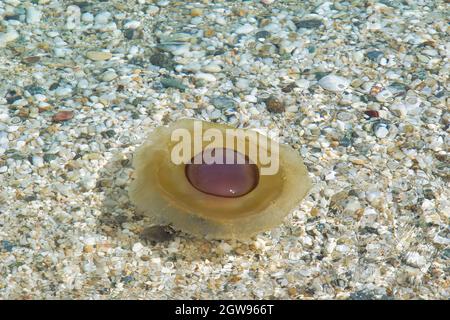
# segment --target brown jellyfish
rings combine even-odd
[[[311,186],[306,168],[297,151],[286,145],[282,145],[250,129],[237,129],[226,125],[191,119],[181,119],[167,126],[155,129],[144,143],[137,151],[134,158],[135,178],[131,185],[129,193],[138,210],[151,217],[153,223],[163,225],[170,224],[175,228],[194,235],[215,239],[246,239],[262,231],[268,230],[282,223],[284,217],[292,211],[306,195]]]

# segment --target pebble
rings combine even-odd
[[[106,11],[102,11],[104,12],[101,12],[96,15],[94,20],[96,25],[104,25],[108,23],[111,18],[111,13]]]
[[[370,51],[366,54],[369,59],[375,62],[379,62],[382,56],[383,56],[383,52],[375,50],[371,51]]]
[[[318,83],[320,86],[326,90],[334,92],[341,92],[348,88],[348,85],[349,87],[351,81],[346,78],[332,74],[330,74],[320,79]]]
[[[72,88],[68,86],[64,86],[66,87],[58,87],[55,91],[55,95],[59,97],[63,97],[68,96],[72,93]]]
[[[74,116],[74,112],[72,111],[61,111],[53,115],[52,119],[54,122],[58,122],[67,121],[73,118]]]
[[[232,98],[225,96],[219,96],[211,99],[211,103],[215,108],[222,109],[233,109],[236,107],[236,103],[235,102]]]
[[[87,24],[93,23],[94,21],[94,16],[93,14],[89,12],[86,12],[81,15],[81,21],[82,21]]]
[[[12,29],[4,33],[0,33],[0,48],[4,47],[9,43],[14,41],[19,37],[19,33],[16,31]]]
[[[163,53],[159,52],[156,53],[150,56],[150,63],[156,66],[157,66],[168,69],[168,70],[173,69],[174,64],[172,59],[167,55]]]
[[[143,241],[150,242],[162,242],[171,241],[174,237],[174,233],[172,232],[171,231],[169,227],[163,226],[152,226],[144,229],[140,235],[140,237]]]
[[[187,88],[187,86],[183,84],[180,80],[174,78],[170,78],[168,77],[166,78],[162,78],[161,80],[161,84],[166,88],[175,88],[180,90],[181,91],[185,91]]]
[[[86,53],[87,58],[88,58],[95,61],[101,61],[108,60],[112,58],[112,53],[108,52],[100,51],[90,51]]]
[[[66,29],[71,30],[78,28],[80,25],[81,11],[79,7],[75,5],[70,5],[67,7],[66,14],[67,15],[66,22]]]
[[[208,73],[199,72],[195,74],[196,79],[201,80],[203,80],[209,82],[214,82],[218,79],[213,75]]]
[[[256,39],[261,41],[261,40],[263,41],[270,37],[271,36],[270,32],[269,32],[265,30],[261,30],[263,31],[258,31],[255,35],[255,37]]]
[[[375,110],[367,110],[363,112],[368,116],[370,117],[368,118],[378,118],[379,116],[379,112]]]
[[[27,10],[26,17],[26,22],[30,24],[36,24],[40,22],[42,14],[40,10],[36,9],[34,6],[30,6]]]
[[[285,111],[285,107],[283,101],[282,103],[281,99],[271,96],[265,100],[266,107],[268,111],[275,113],[281,113]]]
[[[380,126],[376,129],[375,134],[378,138],[384,138],[389,134],[389,130],[385,127],[384,126]]]
[[[117,78],[118,76],[114,70],[108,70],[102,74],[102,80],[108,82],[113,80]]]
[[[39,167],[43,167],[44,163],[44,161],[42,157],[37,156],[33,156],[32,158],[32,162],[34,166]]]
[[[300,28],[311,29],[316,29],[323,25],[323,24],[322,20],[316,19],[305,19],[307,20],[302,20],[298,22],[295,24],[297,28],[302,29]]]
[[[222,71],[222,69],[220,65],[216,63],[211,63],[202,67],[201,70],[207,73],[218,73]]]
[[[256,28],[252,25],[247,23],[247,24],[242,25],[238,27],[235,31],[238,34],[248,34],[254,31],[255,29]]]
[[[140,21],[135,20],[131,20],[124,24],[124,28],[127,29],[137,29],[141,25]]]

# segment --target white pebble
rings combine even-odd
[[[136,20],[131,20],[133,21],[130,21],[124,24],[124,28],[127,29],[136,29],[140,26],[140,22]]]
[[[72,88],[70,87],[58,87],[55,91],[55,95],[58,96],[62,97],[63,96],[67,96],[71,94],[72,92]]]
[[[66,22],[66,29],[71,30],[76,29],[80,24],[80,20],[81,12],[79,7],[75,5],[69,5],[66,12],[67,17]]]
[[[217,80],[215,76],[211,74],[199,72],[195,76],[197,79],[206,81],[211,82],[215,82]]]
[[[255,27],[248,23],[238,27],[235,31],[238,34],[247,34],[253,32],[255,29]]]
[[[16,31],[12,29],[4,33],[0,33],[0,48],[4,47],[8,44],[7,43],[11,42],[15,40],[19,37],[19,33]]]
[[[41,16],[41,11],[40,11],[34,7],[33,8],[32,6],[27,9],[26,18],[26,22],[30,24],[35,24],[40,22]]]
[[[115,71],[111,70],[107,70],[109,71],[104,72],[102,76],[102,80],[105,81],[110,81],[114,80],[118,76]]]
[[[245,97],[245,101],[252,102],[250,103],[255,103],[257,102],[257,98],[253,95],[246,95]]]
[[[43,158],[38,156],[33,156],[32,158],[32,162],[34,166],[38,167],[42,167],[44,164]]]
[[[95,16],[95,24],[99,25],[103,25],[108,23],[110,18],[111,18],[111,13],[106,11],[102,11],[104,12],[101,12]]]
[[[92,23],[94,21],[94,17],[92,13],[88,12],[86,12],[82,14],[81,19],[84,23]]]
[[[217,73],[221,71],[221,66],[216,63],[210,63],[210,64],[203,66],[202,71],[210,73]]]
[[[376,130],[375,135],[379,138],[385,138],[388,134],[389,132],[387,128],[382,126],[381,126]]]

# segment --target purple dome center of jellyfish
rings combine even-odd
[[[254,164],[244,155],[234,150],[223,148],[215,148],[213,149],[205,150],[192,158],[191,163],[186,165],[185,172],[187,178],[193,187],[202,192],[212,195],[222,197],[240,197],[250,192],[258,185],[259,179],[259,174],[258,167]]]

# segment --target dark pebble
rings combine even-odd
[[[366,226],[360,230],[360,233],[363,234],[378,234],[378,230],[376,228],[368,226]]]
[[[41,87],[33,85],[29,85],[24,87],[25,90],[32,95],[41,94],[45,94],[45,89]]]
[[[54,122],[58,122],[67,121],[73,118],[74,114],[73,111],[61,111],[53,115],[52,119]]]
[[[29,202],[37,200],[37,197],[34,195],[29,195],[31,196],[27,196],[23,199],[27,202]]]
[[[142,58],[138,57],[134,57],[129,60],[130,64],[132,64],[137,66],[144,67],[146,66],[146,62]]]
[[[378,118],[379,116],[379,112],[375,110],[367,110],[363,112],[366,113],[364,114],[370,117],[368,118]]]
[[[267,110],[274,113],[281,113],[285,111],[285,107],[283,102],[279,99],[275,97],[272,96],[272,97],[267,98],[265,102]]]
[[[78,6],[80,9],[81,14],[91,11],[92,7],[92,4],[90,2],[84,1],[79,1],[74,3],[74,5]]]
[[[14,20],[20,21],[20,16],[19,14],[15,14],[13,15],[8,15],[4,17],[4,19],[5,21]]]
[[[115,136],[116,134],[117,133],[113,130],[112,129],[102,132],[102,136],[106,138],[111,138]]]
[[[296,84],[293,82],[282,88],[282,92],[287,93],[291,92],[295,87],[296,89]]]
[[[215,56],[221,55],[225,53],[225,50],[223,49],[218,49],[214,51],[213,54]]]
[[[143,31],[140,29],[126,29],[124,32],[124,34],[125,38],[129,40],[138,39],[142,39],[143,37]]]
[[[425,198],[429,200],[432,200],[436,198],[434,193],[433,190],[429,189],[424,189],[423,192]]]
[[[51,86],[50,84],[49,90],[51,91],[56,90],[59,86],[59,82],[57,82],[53,83]]]
[[[211,103],[215,108],[220,109],[232,109],[236,107],[236,105],[235,101],[231,98],[226,96],[219,96],[211,99]]]
[[[6,251],[9,252],[11,252],[13,250],[14,246],[12,243],[7,240],[1,240],[0,243],[1,248]]]
[[[387,88],[395,97],[397,96],[401,96],[405,94],[408,88],[405,84],[398,82],[394,82],[387,87]]]
[[[23,62],[29,64],[30,64],[34,63],[39,62],[41,57],[39,56],[29,56],[24,58],[23,57]]]
[[[306,20],[302,20],[298,22],[295,24],[297,28],[315,29],[318,28],[323,25],[323,22],[321,20],[317,19],[308,19]]]
[[[255,34],[255,38],[258,40],[261,39],[265,39],[269,38],[271,34],[270,33],[270,32],[263,30],[261,31],[260,31]]]
[[[315,72],[314,74],[317,81],[318,81],[329,74],[331,73],[328,72]]]
[[[150,63],[153,65],[161,67],[169,70],[174,68],[174,64],[173,60],[169,55],[159,52],[156,53],[150,56]]]
[[[375,50],[367,52],[366,56],[371,60],[375,62],[378,62],[381,57],[383,56],[383,52]]]
[[[357,291],[350,294],[349,299],[350,300],[376,300],[376,298],[373,293],[369,292],[365,290],[359,290],[361,291]]]
[[[134,280],[135,279],[131,276],[124,276],[126,277],[122,277],[121,282],[122,282],[126,284],[128,284]]]
[[[174,78],[166,77],[168,78],[164,78],[160,81],[164,88],[175,88],[181,90],[179,91],[183,91],[188,88],[179,80]]]
[[[50,162],[56,159],[57,157],[57,155],[48,153],[49,154],[44,154],[43,158],[45,162]]]
[[[20,99],[21,99],[21,96],[17,95],[12,96],[6,97],[6,100],[8,104],[11,104]]]
[[[445,90],[441,90],[441,91],[435,94],[436,99],[437,98],[440,98],[445,96]]]
[[[175,236],[172,229],[170,227],[166,226],[152,226],[146,228],[142,231],[140,235],[140,239],[147,242],[164,242],[172,240]]]
[[[444,249],[441,255],[442,258],[446,260],[449,260],[450,258],[450,248],[445,248],[447,249]]]

